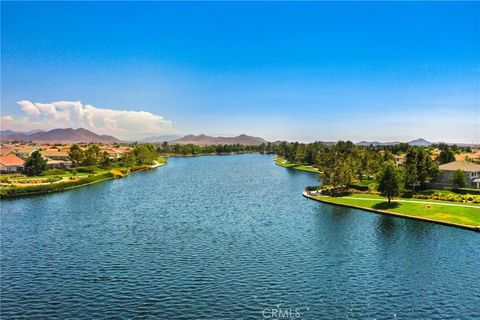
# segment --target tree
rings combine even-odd
[[[101,151],[98,145],[95,144],[91,145],[84,151],[85,157],[83,161],[83,165],[88,166],[96,166],[99,161],[101,157]]]
[[[104,151],[101,155],[99,161],[99,165],[103,168],[108,168],[110,167],[112,162],[109,155],[107,151]]]
[[[41,155],[41,153],[37,150],[36,150],[27,158],[24,164],[24,170],[26,174],[30,176],[39,174],[47,168],[47,164],[46,162]]]
[[[415,186],[419,186],[425,184],[428,180],[433,178],[437,175],[438,171],[438,163],[432,160],[430,154],[423,148],[417,147],[413,147],[408,150],[406,155],[405,164],[405,184],[412,187],[415,192]]]
[[[70,147],[69,156],[69,157],[72,162],[72,166],[76,167],[77,166],[84,160],[85,156],[84,152],[83,151],[78,144],[74,144]]]
[[[389,205],[391,203],[391,199],[399,194],[401,189],[401,176],[398,170],[393,163],[389,161],[385,163],[377,178],[378,184],[377,190],[379,191],[381,195],[387,197]]]
[[[446,150],[442,150],[438,157],[438,160],[440,164],[443,164],[455,161],[455,156],[453,152],[449,149],[444,149]]]
[[[297,147],[295,158],[295,163],[301,164],[305,162],[306,153],[305,150],[305,145],[302,144]]]
[[[457,169],[453,174],[451,178],[452,184],[457,187],[462,188],[466,187],[467,183],[467,177],[464,171],[460,169]]]
[[[141,144],[143,145],[139,145],[134,148],[133,152],[136,158],[137,163],[144,164],[152,164],[154,161],[158,156],[157,150],[156,149],[154,145],[150,144]],[[192,150],[191,154],[195,154],[194,146],[192,144],[191,146]]]

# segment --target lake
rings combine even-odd
[[[262,319],[287,311],[290,318],[309,319],[382,318],[391,319],[480,319],[480,233],[424,222],[378,215],[359,210],[329,205],[304,198],[301,193],[305,186],[316,184],[316,174],[285,169],[274,165],[271,155],[236,155],[189,158],[171,158],[168,165],[151,171],[135,173],[127,177],[60,193],[1,202],[1,319],[24,318],[32,319],[59,318],[137,318]]]

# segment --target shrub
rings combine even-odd
[[[47,182],[51,183],[59,181],[63,180],[62,179],[61,177],[53,176],[54,177],[50,177],[45,180]]]
[[[369,190],[369,186],[368,185],[358,184],[349,184],[348,187],[355,190],[363,191],[367,191]]]
[[[99,169],[99,168],[95,166],[86,166],[82,167],[78,167],[77,170],[78,172],[85,173],[94,173],[100,170]]]
[[[305,190],[310,191],[315,191],[321,189],[321,186],[317,185],[318,186],[309,186],[305,187]]]
[[[480,195],[480,189],[466,188],[450,188],[449,191],[460,194],[471,194]]]

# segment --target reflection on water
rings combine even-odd
[[[275,307],[298,308],[303,319],[379,318],[436,319],[450,318],[479,319],[480,238],[478,233],[428,223],[378,215],[363,211],[319,203],[301,196],[304,186],[317,183],[315,174],[285,169],[274,165],[270,156],[258,155],[235,156],[171,159],[168,165],[153,171],[138,173],[125,178],[57,194],[2,202],[1,211],[1,313],[4,320],[21,316],[28,319],[62,318],[144,318],[259,319],[263,309]]]

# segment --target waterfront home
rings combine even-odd
[[[437,178],[437,182],[443,185],[448,186],[452,186],[452,177],[455,171],[461,170],[465,173],[467,180],[467,187],[472,188],[480,188],[480,164],[473,163],[465,161],[456,161],[444,164],[439,166],[440,173]]]
[[[15,153],[15,149],[10,147],[3,146],[1,147],[0,148],[0,156],[5,156],[12,153],[14,154]]]
[[[28,146],[21,146],[15,149],[15,151],[16,156],[17,156],[24,159],[28,158],[34,151],[38,150],[38,147]]]
[[[18,173],[23,171],[24,162],[26,162],[24,160],[18,157],[14,154],[12,153],[8,153],[10,154],[4,156],[0,156],[0,172],[5,173]]]

